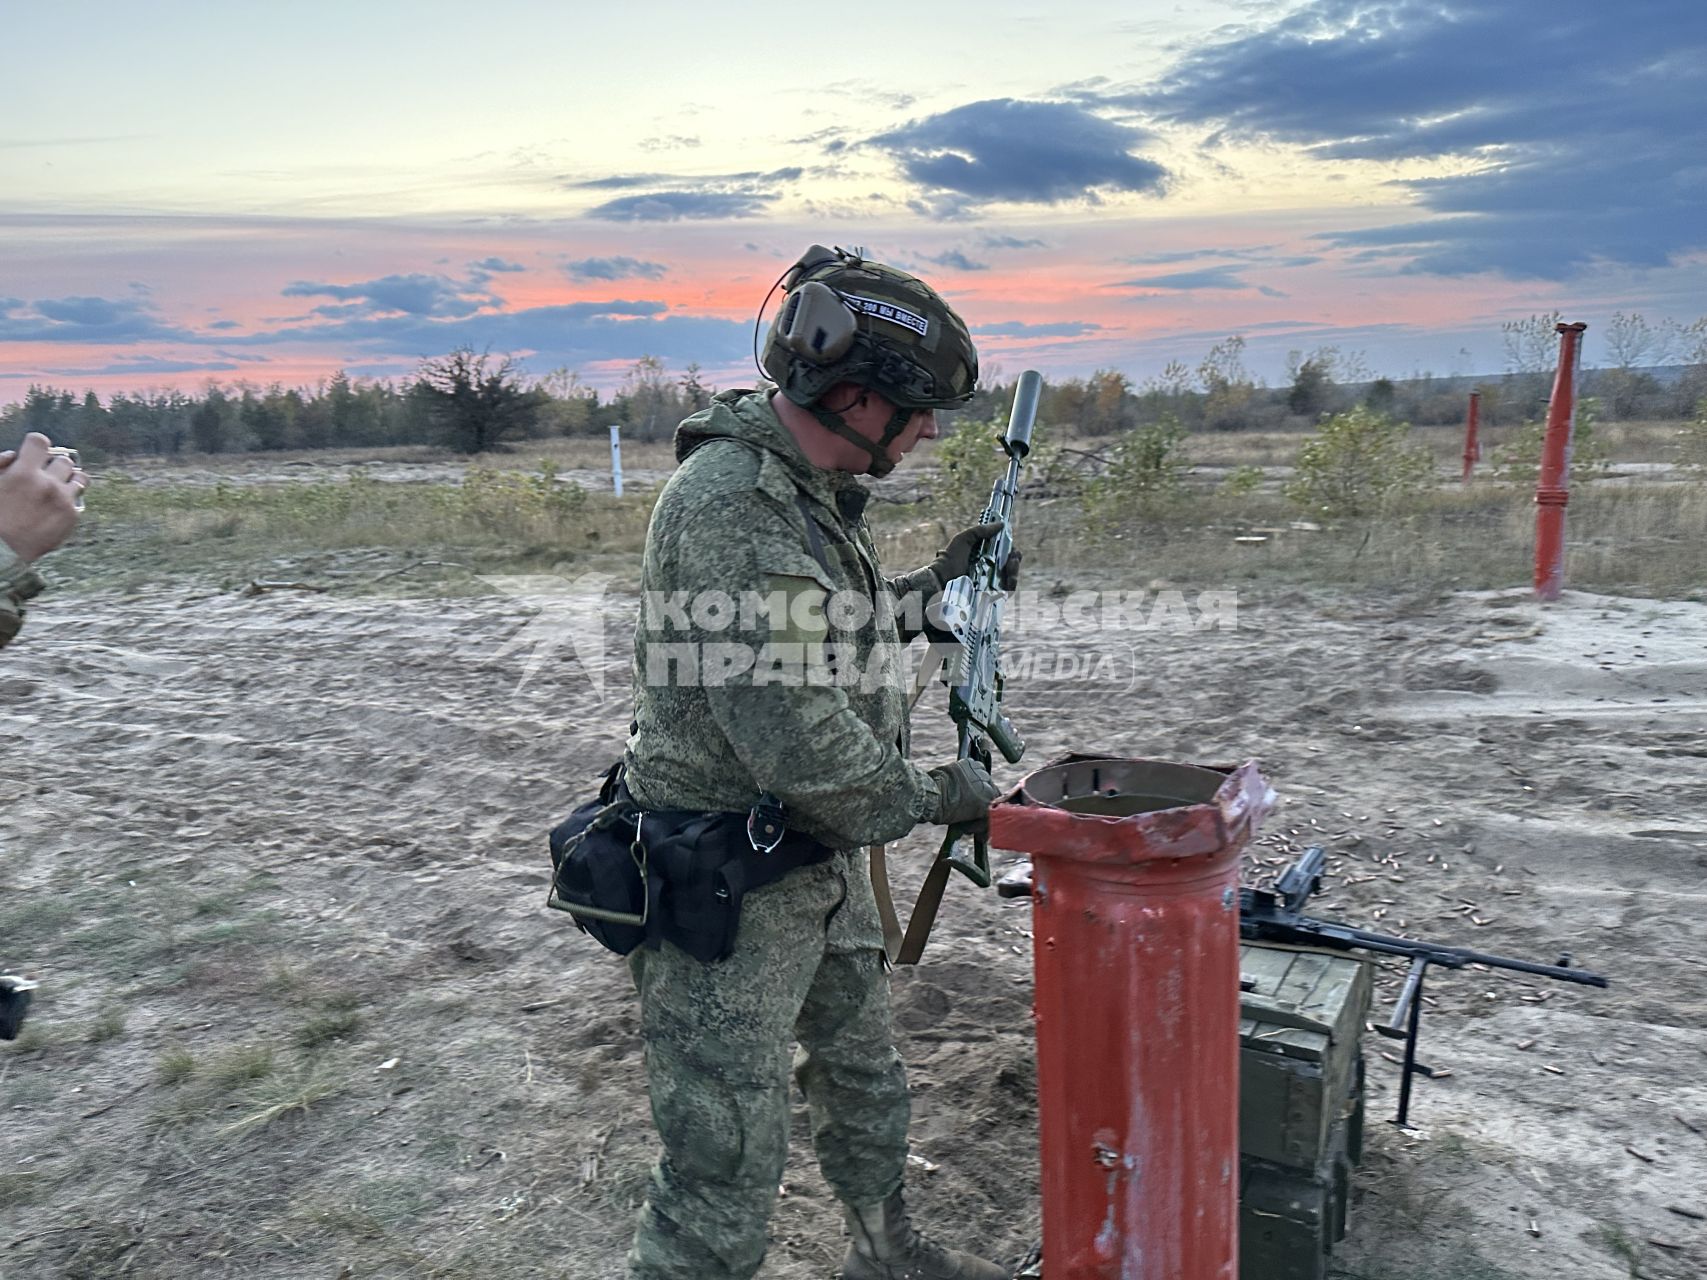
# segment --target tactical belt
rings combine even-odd
[[[803,833],[788,830],[780,801],[766,792],[747,813],[641,809],[620,778],[620,765],[613,767],[597,799],[580,807],[550,835],[554,877],[548,905],[570,912],[580,927],[607,948],[624,955],[643,945],[655,950],[668,941],[702,963],[723,960],[734,950],[745,893],[774,882],[796,868],[827,860],[835,851]]]

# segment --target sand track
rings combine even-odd
[[[617,1276],[651,1142],[627,972],[543,906],[543,831],[586,789],[624,737],[631,598],[609,597],[603,652],[529,639],[526,601],[260,596],[187,588],[45,599],[21,643],[0,655],[0,750],[15,788],[0,816],[0,959],[44,980],[32,1044],[0,1051],[0,1103],[7,1118],[0,1275],[181,1277],[428,1276]],[[1356,922],[1545,961],[1563,950],[1614,978],[1607,993],[1465,972],[1433,978],[1423,1057],[1452,1076],[1419,1084],[1416,1135],[1389,1129],[1397,1072],[1372,1046],[1371,1156],[1342,1265],[1360,1278],[1581,1277],[1707,1274],[1707,1225],[1667,1208],[1707,1212],[1707,975],[1699,951],[1707,883],[1707,610],[1578,596],[1545,610],[1508,593],[1386,600],[1294,592],[1242,597],[1237,631],[1056,635],[1068,654],[1119,643],[1139,655],[1142,681],[1116,694],[1063,679],[1013,687],[1012,715],[1029,737],[1028,766],[1072,748],[1218,763],[1259,756],[1288,802],[1252,854],[1268,861],[1320,841],[1336,873],[1319,907]],[[895,977],[896,1016],[914,1082],[918,1207],[946,1236],[1015,1257],[1036,1235],[1037,1193],[1027,909],[955,884],[925,966]],[[828,1276],[840,1254],[839,1224],[799,1127],[766,1277]],[[920,758],[949,753],[947,726],[927,697],[916,718]],[[912,886],[934,842],[922,832],[894,856],[900,886]],[[272,1053],[263,1076],[225,1079],[245,1049]],[[174,1083],[164,1063],[177,1048],[197,1065]]]

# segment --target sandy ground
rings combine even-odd
[[[184,588],[48,598],[0,663],[0,751],[9,793],[0,812],[0,960],[43,981],[28,1039],[0,1050],[0,1277],[617,1277],[652,1146],[627,970],[544,907],[544,834],[618,750],[627,723],[625,638],[633,600],[604,596],[605,645],[566,645],[524,599],[381,599]],[[1109,634],[1044,624],[1015,641],[1054,658],[1009,695],[1036,765],[1071,749],[1216,763],[1258,757],[1287,801],[1252,855],[1272,862],[1317,839],[1333,853],[1322,913],[1545,961],[1564,951],[1614,980],[1607,992],[1463,972],[1433,980],[1422,1056],[1449,1076],[1419,1083],[1412,1134],[1389,1127],[1398,1071],[1371,1045],[1371,1141],[1341,1275],[1384,1280],[1707,1275],[1707,968],[1701,958],[1707,870],[1707,607],[1576,596],[1544,609],[1515,594],[1389,598],[1243,593],[1236,629]],[[941,1235],[1013,1259],[1036,1238],[1038,1212],[1027,908],[955,883],[924,966],[895,976],[895,1006],[915,1095],[915,1205]],[[764,1275],[780,1280],[833,1276],[844,1243],[797,1113],[796,1145]],[[915,716],[922,759],[949,754],[947,720],[929,697]],[[1113,685],[1076,680],[1059,657],[1122,654]],[[914,884],[932,843],[922,834],[894,855],[898,881]],[[601,611],[587,579],[576,617]]]

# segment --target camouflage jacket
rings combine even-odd
[[[0,541],[0,648],[4,647],[21,629],[25,611],[24,602],[40,592],[43,585],[39,576],[4,543]]]
[[[651,516],[643,561],[641,610],[633,667],[636,727],[625,755],[629,788],[643,807],[742,811],[767,790],[783,801],[791,825],[838,849],[898,839],[937,808],[936,782],[908,761],[908,679],[902,668],[903,619],[917,618],[918,593],[941,589],[929,568],[886,581],[863,513],[868,492],[852,475],[809,464],[763,393],[730,391],[682,423],[675,438],[679,468],[665,486]]]

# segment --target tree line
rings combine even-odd
[[[354,379],[341,371],[313,388],[208,383],[199,396],[176,390],[110,396],[32,385],[23,401],[0,409],[0,447],[35,429],[88,453],[93,460],[142,454],[219,453],[427,445],[476,454],[519,440],[602,434],[614,424],[629,438],[649,443],[668,439],[681,419],[709,404],[714,391],[696,364],[674,374],[656,356],[641,357],[608,399],[568,369],[530,380],[512,359],[464,348],[422,363],[413,377],[400,382]],[[1557,353],[1556,311],[1502,325],[1506,371],[1495,378],[1440,377],[1424,372],[1402,379],[1373,376],[1361,354],[1331,346],[1289,353],[1284,382],[1270,388],[1245,367],[1245,338],[1235,335],[1215,344],[1197,364],[1172,360],[1160,373],[1136,385],[1118,370],[1099,369],[1088,377],[1051,380],[1038,415],[1060,433],[1106,437],[1167,421],[1189,431],[1237,431],[1304,426],[1359,406],[1420,426],[1462,422],[1469,390],[1480,390],[1482,419],[1492,425],[1533,421],[1544,412]],[[1707,395],[1707,317],[1686,326],[1617,312],[1604,329],[1610,364],[1584,372],[1581,395],[1597,397],[1607,418],[1689,418]],[[992,368],[967,407],[945,419],[997,420],[1011,398],[1011,384]]]
[[[559,370],[538,379],[527,379],[514,360],[462,347],[442,357],[424,361],[413,377],[402,382],[354,379],[341,370],[314,387],[223,385],[210,381],[198,395],[176,390],[113,394],[104,401],[95,393],[32,385],[21,402],[0,408],[0,442],[13,443],[27,431],[39,431],[98,460],[131,456],[425,445],[476,454],[520,440],[605,433],[610,425],[620,425],[631,439],[666,440],[682,418],[709,405],[713,390],[695,365],[673,375],[657,357],[645,356],[631,367],[617,391],[605,398],[571,371]]]

